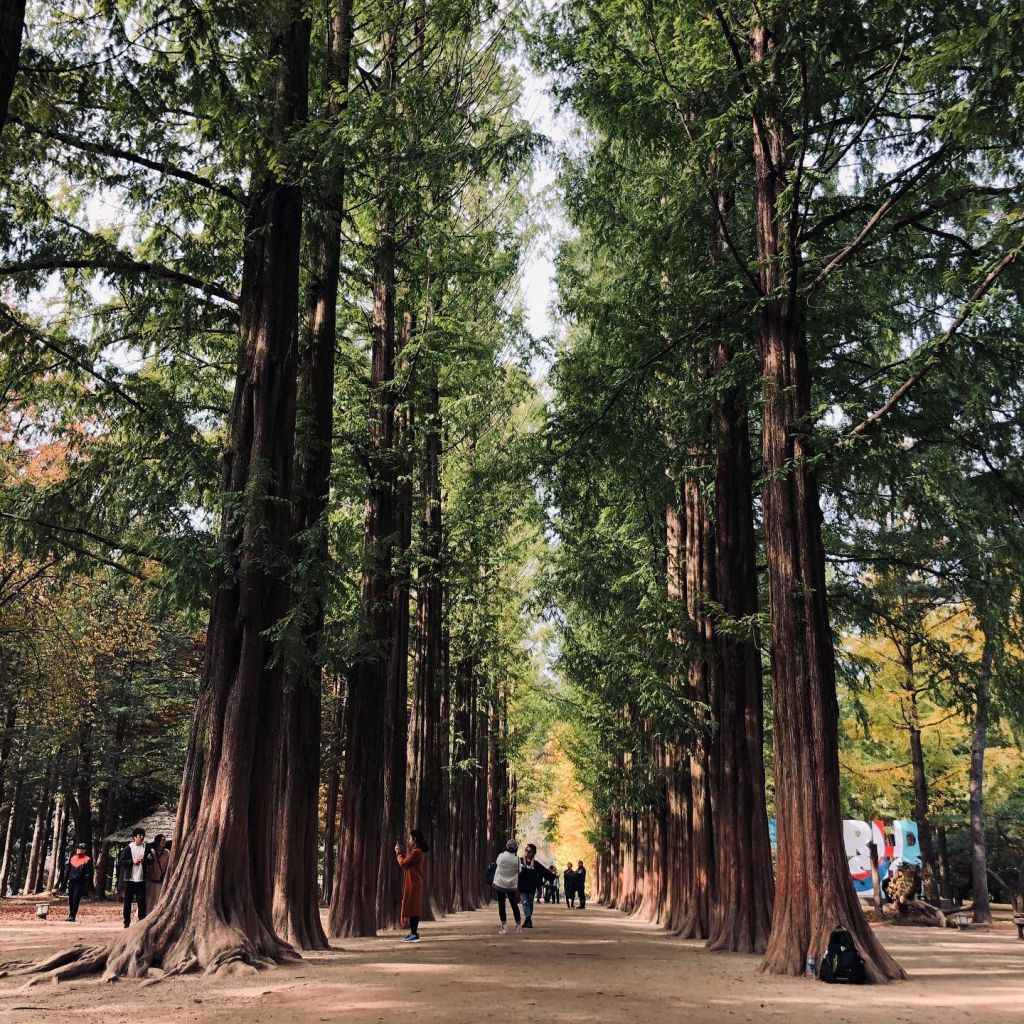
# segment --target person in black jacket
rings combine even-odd
[[[75,922],[82,897],[92,888],[94,868],[92,858],[88,855],[85,843],[79,842],[76,846],[76,850],[70,859],[67,868],[67,889],[69,905],[68,921]]]
[[[545,881],[555,877],[554,873],[535,859],[536,855],[536,846],[528,843],[525,849],[525,856],[520,862],[519,883],[520,899],[524,909],[523,929],[532,928],[532,917],[535,894]]]
[[[575,881],[576,893],[579,898],[579,909],[585,909],[586,901],[586,877],[587,873],[582,860],[580,860],[575,874]]]
[[[124,927],[128,928],[131,922],[131,906],[133,899],[137,905],[139,921],[146,916],[146,891],[145,872],[146,864],[152,855],[146,848],[144,840],[145,830],[137,827],[132,834],[132,841],[121,850],[117,862],[118,877],[124,887],[123,918]]]
[[[576,874],[570,861],[563,874],[563,887],[567,908],[573,908],[574,904],[576,888]]]

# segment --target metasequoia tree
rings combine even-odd
[[[109,974],[144,975],[151,965],[174,972],[197,968],[211,973],[293,959],[297,954],[273,929],[273,849],[284,840],[274,797],[281,760],[282,665],[267,634],[289,610],[285,567],[290,553],[296,381],[301,189],[265,160],[254,169],[248,204],[241,288],[237,374],[222,468],[222,487],[228,498],[221,522],[220,559],[215,573],[200,694],[187,754],[176,826],[175,854],[166,889],[156,910],[108,948],[91,949],[79,958],[59,957],[38,967],[62,977],[105,965]],[[264,85],[270,145],[281,145],[306,115],[309,26],[298,3],[278,8],[253,35],[266,39],[270,61]]]
[[[295,484],[296,500],[295,530],[299,571],[296,604],[302,611],[303,652],[297,678],[285,691],[282,789],[279,797],[281,826],[290,840],[281,844],[275,869],[274,922],[278,935],[300,949],[326,949],[327,939],[320,920],[318,874],[320,765],[310,754],[319,748],[321,729],[321,672],[325,615],[325,574],[329,556],[327,523],[333,446],[335,359],[345,173],[343,156],[333,157],[317,187],[307,194],[306,239],[311,265],[305,291],[299,354]],[[323,47],[324,61],[320,117],[333,126],[339,125],[346,109],[351,60],[351,1],[342,0],[326,4]],[[329,800],[326,869],[333,857],[335,805]]]

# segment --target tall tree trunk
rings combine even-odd
[[[361,593],[364,623],[359,648],[366,653],[352,670],[346,709],[345,779],[342,792],[340,836],[329,924],[331,936],[372,936],[377,932],[378,885],[382,856],[387,856],[397,836],[382,836],[383,776],[387,762],[384,737],[388,722],[387,702],[394,615],[395,463],[396,398],[395,393],[395,217],[391,195],[385,187],[381,197],[373,271],[368,500],[364,520],[364,566]],[[397,41],[393,26],[388,25],[381,34],[381,90],[394,89]]]
[[[984,760],[986,748],[986,733],[988,724],[993,655],[991,639],[984,631],[984,645],[979,674],[975,690],[975,713],[973,725],[969,774],[970,838],[970,855],[972,886],[972,921],[977,924],[992,924],[992,917],[988,881],[985,824],[984,791]]]
[[[292,600],[301,608],[304,656],[295,684],[285,691],[283,721],[285,737],[278,809],[282,829],[290,838],[278,851],[274,867],[273,926],[282,939],[302,950],[324,949],[329,945],[319,916],[320,892],[318,884],[320,759],[310,754],[320,750],[322,681],[322,646],[329,553],[327,523],[333,441],[334,380],[340,252],[340,226],[344,200],[344,167],[339,164],[331,168],[306,220],[310,268],[299,357],[295,470],[295,531],[301,547],[299,564],[307,569]],[[329,122],[340,122],[347,99],[351,44],[351,0],[328,1],[324,52],[326,61],[324,115]]]
[[[951,902],[953,898],[946,832],[945,826],[941,825],[937,828],[937,839],[940,880],[940,894],[943,899]]]
[[[769,972],[799,976],[809,955],[819,957],[837,924],[850,929],[871,981],[879,982],[906,976],[869,928],[854,890],[844,848],[838,760],[838,715],[834,654],[825,593],[825,556],[822,542],[818,484],[813,470],[810,413],[811,374],[799,288],[798,241],[789,234],[797,229],[788,216],[790,150],[785,129],[763,92],[754,97],[755,228],[761,290],[765,297],[758,313],[763,395],[763,516],[767,557],[771,634],[770,643],[774,701],[778,866],[772,933],[762,966]],[[751,59],[758,65],[769,59],[776,42],[766,25],[757,25],[751,36]]]
[[[93,758],[92,754],[93,728],[91,720],[87,716],[91,714],[91,709],[84,712],[78,728],[78,749],[74,783],[74,799],[70,802],[74,823],[75,841],[85,843],[89,856],[95,856],[93,837],[92,802]]]
[[[938,868],[931,831],[928,787],[923,748],[916,688],[914,680],[914,655],[912,643],[908,642],[903,650],[903,661],[905,676],[905,688],[908,694],[909,713],[907,717],[913,777],[914,799],[914,815],[917,823],[922,862],[924,868],[925,898],[933,903],[938,903]]]
[[[334,678],[332,701],[332,720],[328,754],[328,771],[325,810],[325,837],[323,859],[321,902],[323,906],[329,903],[333,887],[337,835],[338,801],[341,778],[341,759],[344,742],[343,730],[344,724],[345,688],[341,674]]]
[[[59,880],[66,839],[67,825],[66,800],[63,793],[58,793],[55,798],[51,850],[46,869],[43,890],[47,892],[53,892],[57,887]]]
[[[17,703],[12,699],[9,703],[5,714],[2,732],[0,736],[0,820],[8,822],[12,811],[12,804],[5,802],[4,798],[9,790],[11,755],[17,718]],[[3,831],[1,838],[4,844],[0,849],[0,860],[6,856],[6,824],[0,826]],[[0,897],[4,891],[0,885]]]
[[[421,827],[432,841],[441,836],[442,774],[447,759],[442,749],[442,731],[436,727],[441,718],[440,700],[441,694],[443,612],[441,574],[442,517],[440,471],[441,465],[441,425],[437,368],[426,352],[426,360],[420,432],[423,440],[423,458],[420,479],[422,509],[420,551],[416,591],[416,637],[409,738],[408,785],[409,827]],[[424,913],[432,917],[443,913],[445,902],[439,898],[440,880],[437,867],[444,860],[436,856],[427,861]]]
[[[121,764],[128,722],[126,713],[122,712],[117,715],[114,732],[110,774],[104,797],[101,821],[101,834],[99,838],[99,852],[96,860],[95,883],[95,891],[101,899],[105,898],[110,879],[111,858],[110,854],[111,844],[104,838],[113,832],[116,824],[117,797],[121,776]]]
[[[13,792],[11,797],[4,835],[3,857],[0,861],[0,898],[6,896],[8,881],[10,874],[15,844],[18,833],[18,828],[24,783],[24,754],[26,741],[23,735],[19,748],[19,753]]]
[[[390,846],[398,838],[405,846],[406,812],[406,789],[408,765],[408,684],[410,609],[410,555],[412,532],[412,479],[411,448],[413,440],[413,410],[411,400],[406,396],[397,406],[394,438],[396,469],[394,501],[395,548],[394,571],[391,588],[392,621],[387,681],[384,761],[384,834],[393,837],[383,852],[378,887],[378,927],[397,927],[400,921],[402,879]],[[408,377],[413,371],[402,354],[412,340],[415,324],[412,313],[405,311],[396,338],[396,358],[406,382],[402,390],[407,396],[411,389]]]
[[[715,781],[715,880],[709,949],[764,953],[770,935],[773,907],[774,881],[767,821],[763,751],[763,705],[760,652],[753,631],[758,608],[751,455],[746,404],[742,388],[733,386],[724,393],[717,407],[715,470],[715,569],[718,607],[730,621],[729,628],[717,628],[715,635],[721,677],[717,704],[718,760]],[[719,376],[730,371],[731,354],[723,343],[716,356],[716,371]]]
[[[0,142],[7,119],[9,103],[14,87],[18,69],[24,31],[26,0],[0,0]]]
[[[52,808],[52,801],[51,797],[54,769],[51,761],[41,782],[32,833],[31,844],[24,887],[24,893],[36,893],[39,888],[42,864],[45,856],[46,840]]]
[[[698,728],[692,740],[689,770],[690,789],[688,842],[686,846],[689,857],[684,915],[678,934],[687,938],[709,938],[711,922],[711,899],[715,887],[714,866],[714,829],[711,785],[715,770],[715,748],[717,740],[708,711],[714,707],[720,685],[711,608],[716,600],[713,529],[702,495],[702,481],[693,470],[686,477],[683,490],[685,505],[686,606],[690,622],[693,647],[689,671],[689,697],[695,704]],[[704,453],[694,452],[696,463],[700,463]]]
[[[253,171],[243,252],[237,373],[222,466],[222,488],[225,496],[200,692],[187,751],[175,831],[176,842],[165,889],[158,907],[103,952],[89,951],[80,962],[57,969],[56,977],[105,966],[111,975],[142,976],[152,965],[174,972],[193,968],[226,973],[296,958],[293,949],[274,933],[272,908],[273,852],[291,838],[281,830],[275,807],[280,759],[283,668],[268,633],[289,611],[296,383],[299,266],[302,202],[296,167],[284,181],[273,168],[281,166],[263,150]],[[269,13],[268,105],[271,148],[279,147],[306,116],[309,25],[297,0],[289,0]]]

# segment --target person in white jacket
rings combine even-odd
[[[505,851],[498,855],[492,886],[498,901],[499,924],[499,933],[506,934],[507,928],[506,901],[510,902],[515,922],[515,932],[521,931],[521,922],[519,906],[519,860],[517,854],[518,847],[515,840],[511,839],[506,843]]]

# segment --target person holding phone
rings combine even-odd
[[[422,911],[423,891],[423,872],[425,857],[430,848],[421,830],[412,828],[410,835],[410,851],[405,854],[400,843],[396,842],[394,847],[398,863],[404,873],[401,909],[401,919],[403,926],[407,925],[411,932],[400,941],[411,943],[420,941],[418,927]]]

